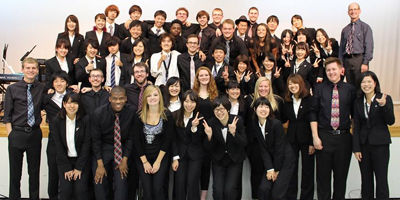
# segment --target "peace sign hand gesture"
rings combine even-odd
[[[328,53],[332,51],[332,41],[328,41],[328,45],[327,45],[326,49]]]
[[[206,120],[203,120],[203,122],[204,130],[207,136],[209,141],[211,141],[212,133],[212,128],[207,124]]]
[[[192,121],[192,130],[194,130],[199,124],[200,120],[201,120],[205,117],[199,117],[201,118],[198,117],[199,113],[198,111],[195,117]]]
[[[293,49],[294,45],[292,44],[290,44],[289,49],[288,51],[289,55],[293,55]]]
[[[282,70],[282,66],[281,68],[279,68],[275,71],[274,76],[275,78],[279,78],[280,76],[280,71]]]
[[[234,71],[234,72],[236,76],[236,80],[237,78],[238,83],[240,83],[241,77],[241,76],[238,70]]]
[[[285,61],[285,65],[284,66],[288,68],[290,67],[290,63],[288,58],[284,58],[283,60]]]
[[[320,52],[317,46],[315,45],[317,44],[313,44],[312,46],[311,44],[311,47],[318,58],[320,56]]]
[[[288,53],[288,49],[286,48],[284,44],[281,44],[282,50],[282,54],[284,54]]]
[[[321,60],[320,58],[317,58],[314,63],[313,66],[314,68],[318,68],[319,66],[319,64]]]
[[[229,77],[228,66],[225,66],[224,69],[223,73],[222,71],[222,76],[225,82],[229,82]]]
[[[387,94],[385,92],[380,99],[376,98],[376,100],[379,104],[379,106],[383,107],[384,105],[385,107]]]
[[[248,71],[247,75],[243,78],[245,78],[245,82],[248,82],[250,80],[252,73],[251,71]]]
[[[228,126],[229,132],[233,135],[231,136],[235,136],[236,132],[236,125],[239,119],[237,116],[235,116],[231,124],[228,124]]]

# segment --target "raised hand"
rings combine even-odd
[[[318,58],[320,54],[320,51],[317,46],[318,45],[315,44],[311,45],[311,47],[316,55]]]
[[[234,72],[236,76],[237,81],[240,83],[241,77],[241,76],[238,70],[234,71]]]
[[[282,67],[280,68],[277,67],[277,69],[274,74],[274,75],[275,78],[279,78],[280,77],[280,73],[282,69]]]
[[[288,49],[286,48],[284,44],[281,44],[282,50],[282,54],[284,54],[288,53]]]
[[[328,43],[327,47],[326,48],[326,49],[328,53],[331,52],[332,48],[332,41],[329,40]]]
[[[200,123],[200,119],[201,120],[205,117],[199,117],[201,118],[198,117],[199,113],[198,111],[195,117],[192,121],[192,129],[196,128],[199,124]]]
[[[289,45],[289,50],[288,51],[289,55],[293,55],[293,49],[294,45],[292,44]]]
[[[284,58],[283,60],[285,61],[285,65],[284,66],[288,68],[290,68],[290,62],[288,58]]]
[[[247,82],[251,79],[251,75],[254,74],[250,71],[248,71],[247,75],[244,77],[245,81],[246,82]]]
[[[318,58],[317,57],[314,63],[313,62],[313,67],[316,68],[320,67],[319,66],[319,64],[322,59]]]
[[[387,94],[384,93],[380,99],[376,98],[376,101],[380,104],[378,105],[382,107],[386,104],[386,100]]]
[[[225,66],[224,69],[223,73],[222,71],[222,76],[226,83],[227,82],[229,81],[229,77],[228,66]]]
[[[212,134],[212,128],[207,124],[206,120],[203,120],[203,122],[204,130],[207,136],[209,141],[211,140]]]
[[[228,124],[228,126],[229,132],[233,135],[231,136],[235,136],[236,132],[236,125],[239,119],[237,116],[235,116],[231,124]]]

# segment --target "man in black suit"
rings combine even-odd
[[[85,91],[88,89],[86,88],[82,89],[81,101],[86,114],[90,116],[94,111],[97,108],[108,103],[109,101],[109,92],[102,88],[102,84],[104,81],[104,77],[103,72],[99,69],[94,69],[90,71],[89,76],[89,81],[91,85],[90,91]]]
[[[142,27],[141,22],[137,20],[134,20],[130,23],[129,28],[130,37],[129,37],[125,39],[121,42],[120,51],[122,53],[127,54],[131,54],[132,52],[133,44],[136,40],[141,39],[143,39],[147,44],[148,40],[149,39],[142,37]],[[144,45],[146,45],[145,43]]]
[[[226,55],[226,49],[224,44],[220,43],[219,43],[217,44],[216,44],[213,50],[213,54],[212,55],[215,61],[216,62],[211,62],[207,63],[207,65],[211,71],[212,75],[215,80],[218,90],[221,94],[225,94],[226,92],[226,87],[229,81],[232,80],[236,80],[236,77],[233,71],[233,66],[232,68],[230,64],[225,61]]]
[[[215,29],[211,28],[209,24],[208,23],[210,19],[210,15],[204,10],[200,10],[197,14],[196,18],[200,26],[200,27],[196,33],[199,39],[199,50],[206,56],[210,55],[209,54],[209,50],[213,40],[214,40],[216,36]]]
[[[124,65],[130,66],[131,64],[128,60],[128,55],[120,53],[119,49],[119,45],[120,39],[114,36],[113,36],[106,41],[106,45],[110,54],[105,57],[106,63],[105,84],[104,88],[108,91],[110,91],[113,87],[118,86],[122,86],[126,83],[124,83],[125,79],[121,79],[122,69]]]
[[[154,17],[154,26],[149,25],[147,37],[149,39],[148,46],[148,52],[150,56],[154,53],[160,52],[162,50],[161,48],[159,39],[162,34],[168,32],[168,30],[165,25],[165,22],[167,18],[167,16],[166,12],[162,10],[159,10],[155,12]]]
[[[124,39],[121,33],[123,31],[120,29],[125,28],[120,25],[115,23],[115,19],[118,17],[120,12],[118,7],[115,5],[110,5],[106,7],[105,12],[104,12],[107,18],[105,27],[106,27],[108,34],[109,32],[111,36],[115,36],[119,38],[122,40]]]
[[[313,143],[316,150],[317,173],[317,191],[318,199],[324,200],[328,200],[332,199],[331,190],[331,179],[333,170],[334,185],[333,199],[345,199],[346,185],[352,150],[352,136],[350,132],[351,121],[350,116],[353,112],[353,106],[355,98],[355,88],[351,85],[341,80],[342,64],[338,58],[331,57],[326,59],[324,63],[327,76],[329,81],[327,81],[317,85],[314,90],[315,101],[311,109],[310,117],[312,134],[313,138]]]
[[[209,24],[210,27],[215,30],[216,35],[214,36],[218,37],[222,35],[222,28],[223,10],[220,8],[214,8],[212,12],[212,16],[213,22]]]
[[[89,40],[85,40],[85,44],[84,47],[86,54],[86,56],[80,59],[76,65],[76,69],[75,67],[76,72],[75,77],[78,82],[82,82],[81,84],[81,88],[87,87],[91,87],[90,83],[89,82],[89,74],[91,70],[95,69],[99,69],[103,71],[103,74],[105,74],[105,68],[106,64],[104,58],[99,58],[96,56],[98,52],[99,48],[99,44],[97,40],[91,39],[87,39]]]
[[[240,38],[245,42],[246,46],[247,46],[250,39],[251,39],[247,34],[247,30],[250,24],[250,23],[244,15],[242,15],[239,19],[235,20],[236,27],[237,27],[234,33],[234,34]]]
[[[293,38],[297,38],[297,31],[300,29],[305,29],[307,34],[307,43],[308,43],[310,47],[315,39],[315,32],[316,34],[315,28],[306,28],[303,23],[303,20],[301,16],[296,14],[297,15],[292,16],[291,20],[292,28],[292,29],[294,36]]]
[[[196,72],[198,68],[204,65],[204,63],[200,60],[199,55],[197,52],[199,45],[199,41],[197,36],[193,34],[192,34],[188,36],[186,46],[187,44],[188,51],[179,55],[177,64],[178,66],[179,74],[181,81],[181,83],[182,91],[186,91],[190,89],[193,89],[194,80]]]
[[[256,36],[256,32],[258,24],[257,22],[259,15],[259,11],[257,7],[250,7],[248,11],[249,22],[250,22],[246,34],[247,35],[251,38],[255,37]]]
[[[136,109],[126,103],[127,98],[126,96],[125,89],[119,86],[115,86],[111,91],[111,94],[109,98],[110,103],[97,108],[92,115],[92,122],[91,129],[93,154],[94,154],[92,165],[94,175],[95,187],[95,195],[97,200],[113,199],[109,196],[110,190],[114,190],[114,199],[127,199],[128,195],[128,183],[126,178],[128,174],[128,161],[133,145],[133,121]]]
[[[148,24],[140,20],[141,14],[142,16],[142,11],[141,7],[137,5],[134,5],[130,7],[129,12],[129,16],[130,18],[124,23],[120,24],[121,28],[121,34],[122,40],[123,40],[130,37],[131,35],[129,32],[130,24],[131,22],[136,20],[140,21],[141,27],[142,32],[140,37],[147,38]]]
[[[22,80],[7,87],[5,96],[4,113],[3,121],[6,127],[8,136],[9,164],[10,173],[9,196],[10,200],[16,200],[21,199],[20,184],[22,173],[23,158],[24,152],[26,152],[28,165],[29,179],[29,197],[33,200],[39,200],[39,184],[40,166],[41,150],[42,132],[40,128],[40,124],[42,120],[41,111],[42,96],[46,91],[46,86],[34,79],[38,75],[39,69],[38,61],[33,58],[29,57],[22,62],[22,72],[24,76]]]
[[[189,16],[189,12],[185,7],[181,7],[176,10],[176,19],[177,19],[182,22],[182,37],[187,38],[187,36],[191,34],[195,34],[198,30],[199,28],[199,24],[194,24],[187,21],[187,20]]]
[[[271,35],[271,37],[275,38],[276,42],[281,43],[281,39],[275,34],[275,32],[279,24],[279,20],[277,16],[273,15],[272,15],[268,17],[266,23],[267,21],[267,26]]]
[[[127,98],[127,102],[132,105],[132,106],[138,110],[142,109],[141,108],[141,103],[143,103],[139,100],[145,89],[148,85],[148,82],[149,68],[144,62],[140,62],[135,64],[132,68],[134,79],[134,83],[128,84],[128,83],[124,86],[126,90]]]

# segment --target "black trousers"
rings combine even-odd
[[[39,178],[40,170],[41,150],[42,132],[40,128],[35,129],[30,132],[21,131],[13,129],[8,137],[9,144],[8,148],[9,152],[10,176],[10,184],[9,199],[14,200],[21,199],[20,184],[22,174],[23,158],[24,151],[26,153],[27,157],[29,180],[29,198],[32,200],[39,200]]]
[[[133,159],[137,156],[133,151],[130,155],[129,159],[131,160],[128,167],[129,169],[128,178],[127,176],[129,190],[128,191],[128,199],[131,200],[136,200],[137,188],[138,190],[139,184],[139,176],[136,164]]]
[[[344,61],[343,63],[345,70],[345,74],[347,82],[348,83],[354,86],[358,89],[360,88],[361,68],[362,63],[363,59],[363,55],[361,54],[360,54],[353,57],[347,56],[344,57]]]
[[[370,145],[367,141],[367,144],[361,146],[362,159],[359,163],[360,168],[361,172],[362,186],[362,200],[374,200],[374,175],[375,173],[376,187],[376,199],[383,200],[389,200],[388,172],[388,168],[389,160],[390,155],[389,144],[385,145]]]
[[[236,199],[237,195],[237,182],[241,173],[244,162],[234,163],[226,153],[225,155],[220,161],[216,162],[212,162],[213,185],[213,199],[218,200],[232,200]]]
[[[255,142],[252,145],[252,149],[249,153],[248,158],[250,163],[251,169],[250,179],[251,185],[251,194],[253,199],[258,199],[259,191],[258,191],[261,181],[262,177],[265,172],[261,154],[261,150],[257,141],[253,141]]]
[[[144,168],[142,163],[139,157],[135,157],[135,161],[139,176],[142,184],[143,192],[143,199],[146,200],[165,200],[164,184],[167,171],[168,167],[166,158],[165,158],[161,161],[160,168],[158,172],[154,174],[147,174],[144,172]],[[155,160],[156,159],[151,159],[147,158],[149,162],[152,166]]]
[[[73,199],[80,200],[87,200],[89,197],[88,190],[89,174],[89,170],[90,172],[88,165],[82,170],[81,177],[80,179],[68,181],[70,180],[66,179],[64,174],[65,174],[62,170],[59,164],[58,167],[59,176],[60,184],[60,200],[69,200]],[[77,160],[77,158],[68,158],[71,163],[72,163],[74,167]],[[90,162],[90,158],[89,161],[87,162]]]
[[[48,172],[48,191],[49,199],[52,200],[58,200],[59,186],[59,179],[58,168],[56,160],[56,148],[53,141],[51,140],[49,135],[48,145],[47,146],[46,152],[47,156]]]
[[[301,144],[297,143],[292,143],[291,146],[295,158],[294,169],[292,177],[287,191],[286,200],[296,200],[298,192],[298,180],[299,174],[298,175],[299,158],[299,152],[301,155],[301,164],[302,168],[301,173],[301,189],[300,200],[314,200],[314,172],[315,158],[314,154],[309,156],[309,144]]]
[[[206,155],[203,157],[201,169],[201,178],[200,182],[201,186],[201,190],[208,190],[210,180],[211,168],[211,159],[210,152],[206,152]]]
[[[349,167],[352,154],[352,136],[348,131],[339,135],[334,135],[322,129],[319,129],[319,136],[322,142],[323,150],[316,150],[317,176],[317,194],[319,200],[345,200],[346,185]],[[333,186],[334,190],[333,197],[331,195],[331,181],[332,171],[333,173],[333,179],[334,177]]]
[[[202,159],[193,160],[186,155],[185,157],[180,159],[178,169],[175,173],[174,180],[174,188],[176,200],[184,200],[188,199],[193,200],[200,200],[199,183],[202,163]]]

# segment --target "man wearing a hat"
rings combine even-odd
[[[247,46],[248,41],[251,39],[246,33],[247,29],[250,24],[250,23],[244,15],[242,15],[239,19],[235,20],[236,27],[237,27],[234,33],[234,34],[240,38],[245,42],[246,46]]]

